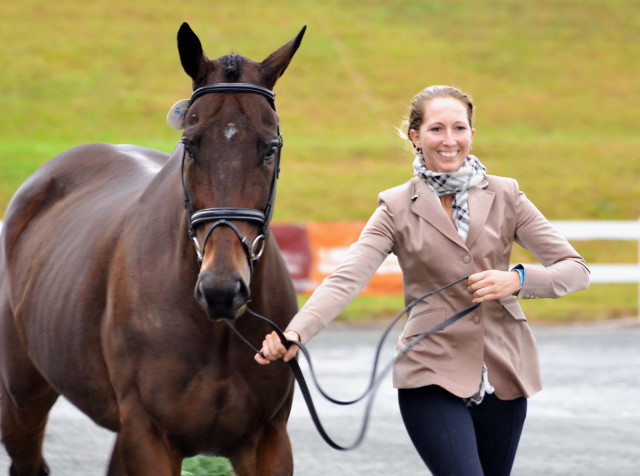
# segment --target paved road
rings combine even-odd
[[[632,321],[583,326],[535,327],[539,345],[545,390],[529,400],[529,414],[513,472],[513,476],[611,476],[634,476],[640,473],[640,327]],[[383,383],[374,404],[373,415],[365,440],[359,448],[349,452],[339,452],[328,447],[317,434],[299,394],[295,399],[289,427],[294,449],[296,474],[304,476],[403,475],[428,475],[405,434],[397,408],[395,392],[388,381]],[[114,436],[95,425],[62,399],[52,411],[45,443],[45,452],[51,466],[53,476],[99,476],[104,474]],[[370,368],[373,346],[380,332],[380,327],[354,327],[335,323],[314,340],[311,347],[322,384],[337,397],[348,398],[356,395],[365,384],[364,372]],[[361,424],[363,407],[334,407],[318,403],[321,417],[331,435],[344,444],[351,443]],[[3,447],[0,451],[0,475],[8,474],[8,461]],[[390,347],[385,356],[392,356]]]

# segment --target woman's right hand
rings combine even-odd
[[[273,361],[283,358],[284,362],[288,362],[295,357],[298,350],[298,346],[293,344],[287,349],[282,343],[277,333],[274,331],[265,336],[260,353],[255,354],[254,359],[256,362],[262,365],[266,365]],[[290,330],[284,333],[287,340],[300,342],[300,337],[297,332]]]

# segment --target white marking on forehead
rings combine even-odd
[[[226,127],[224,134],[225,138],[229,141],[238,131],[236,128],[234,123],[228,123]]]

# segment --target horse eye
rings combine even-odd
[[[278,142],[274,142],[269,145],[269,147],[267,152],[265,155],[264,160],[267,161],[273,160],[277,154],[279,145]]]
[[[194,141],[186,138],[183,138],[183,142],[185,147],[185,149],[187,156],[191,159],[195,159],[195,151],[197,147],[197,146]]]

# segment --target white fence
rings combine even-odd
[[[601,240],[612,241],[636,241],[638,245],[638,256],[635,263],[618,263],[614,264],[588,263],[591,273],[591,283],[634,283],[638,285],[638,317],[640,321],[640,219],[635,221],[631,220],[616,220],[570,221],[555,220],[551,222],[561,235],[571,241]],[[0,233],[2,229],[2,221],[0,221]]]
[[[639,261],[640,261],[640,221],[614,221],[603,220],[599,221],[551,221],[555,228],[566,238],[573,241],[580,240],[593,240],[638,241]],[[626,264],[600,264],[588,263],[591,271],[591,282],[596,283],[640,283],[640,262]]]
[[[638,257],[635,263],[618,263],[614,264],[588,263],[591,274],[591,283],[636,283],[638,287],[638,317],[640,321],[640,220],[634,221],[608,220],[599,220],[595,221],[551,221],[555,228],[566,238],[571,241],[583,240],[637,241],[638,247]]]

